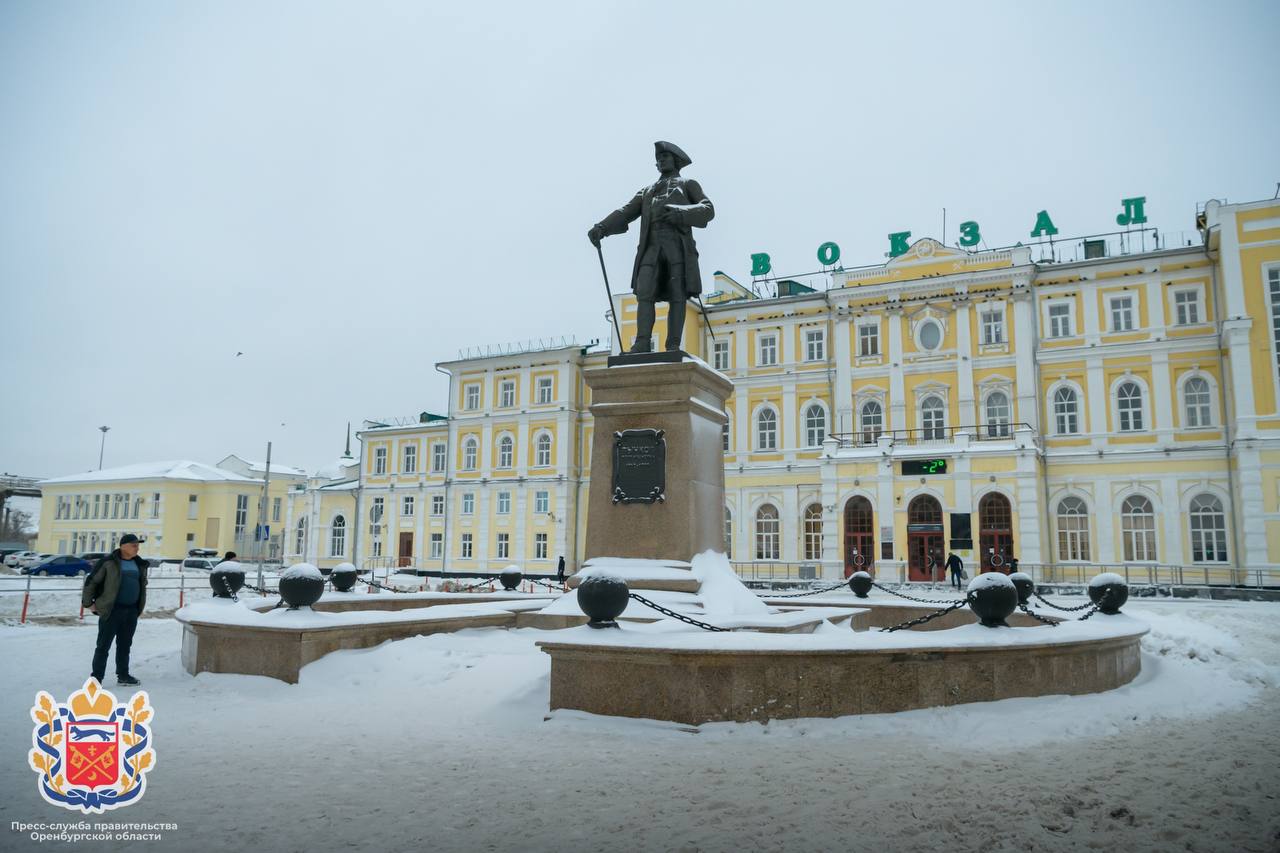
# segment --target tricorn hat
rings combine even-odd
[[[686,153],[676,145],[672,143],[664,141],[658,141],[654,143],[655,149],[655,158],[664,151],[670,153],[675,159],[677,168],[682,169],[690,165],[692,161]]]

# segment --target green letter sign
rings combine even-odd
[[[771,265],[770,256],[766,253],[756,253],[751,255],[752,265],[751,275],[754,277],[767,275],[771,270]]]
[[[818,247],[817,253],[817,257],[821,264],[826,265],[831,265],[837,263],[840,258],[840,248],[835,242],[825,242]]]
[[[892,233],[888,235],[890,242],[890,248],[889,253],[890,257],[896,257],[908,252],[908,247],[907,240],[911,235],[910,231]]]
[[[1033,230],[1030,234],[1031,237],[1039,237],[1043,235],[1053,236],[1059,233],[1046,209],[1038,212],[1035,224]]]
[[[960,227],[961,238],[959,242],[961,246],[966,247],[976,246],[981,240],[979,225],[976,221],[961,222]]]
[[[1144,211],[1145,197],[1121,199],[1125,210],[1116,217],[1117,224],[1124,226],[1146,223],[1147,219]]]

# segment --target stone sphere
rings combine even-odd
[[[299,563],[288,568],[280,574],[279,588],[280,594],[285,603],[292,609],[311,606],[322,597],[326,580],[317,567],[308,563]]]
[[[348,562],[343,562],[333,567],[331,572],[329,578],[336,590],[346,592],[352,589],[358,577],[358,573],[355,564]]]
[[[617,627],[616,619],[626,609],[629,599],[629,589],[626,583],[618,578],[605,575],[593,575],[583,580],[577,588],[577,600],[580,608],[590,619],[588,624],[595,628]]]
[[[1023,572],[1015,572],[1008,576],[1017,590],[1019,605],[1026,605],[1029,601],[1035,589],[1034,582],[1030,575]]]
[[[1088,594],[1091,600],[1103,614],[1114,615],[1120,612],[1120,608],[1125,604],[1129,595],[1129,587],[1123,576],[1115,573],[1102,573],[1092,579],[1088,587]]]
[[[523,575],[519,568],[512,564],[501,571],[499,579],[505,591],[513,591],[517,589],[523,580]]]
[[[867,598],[873,584],[873,579],[871,575],[864,571],[857,571],[852,574],[848,581],[848,585],[857,598]]]
[[[970,581],[967,588],[967,599],[969,606],[982,625],[989,627],[1007,627],[1005,620],[1018,606],[1018,591],[1013,582],[1001,572],[996,571],[979,574]]]
[[[236,561],[224,561],[214,567],[210,574],[210,583],[214,598],[230,598],[243,587],[245,580],[245,572],[242,564]]]

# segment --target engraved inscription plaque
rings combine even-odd
[[[663,430],[645,429],[631,429],[614,433],[613,462],[613,503],[652,503],[665,501],[665,442]]]

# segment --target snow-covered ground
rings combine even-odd
[[[1275,851],[1280,836],[1280,605],[1143,600],[1130,602],[1125,612],[1150,622],[1140,678],[1122,689],[1094,696],[1021,699],[885,715],[687,728],[663,723],[547,711],[549,660],[533,644],[557,632],[487,629],[391,642],[370,650],[337,652],[304,668],[297,686],[257,677],[184,673],[179,658],[180,625],[171,618],[144,618],[135,639],[133,666],[154,706],[155,766],[140,804],[89,820],[177,822],[152,849],[237,851],[420,850],[440,851],[741,850],[1108,850]],[[31,744],[30,707],[39,688],[65,699],[87,676],[95,631],[92,617],[83,624],[0,625],[1,696],[0,851],[37,846],[9,828],[11,821],[77,821],[81,816],[44,804],[25,759]]]

